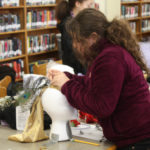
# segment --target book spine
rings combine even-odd
[[[27,14],[27,29],[33,28],[37,28],[49,26],[56,26],[57,22],[55,16],[55,10],[45,10],[39,11],[35,10],[33,11],[28,11]]]
[[[121,14],[122,16],[120,17],[125,18],[133,18],[138,17],[138,13],[139,7],[137,6],[126,6],[122,5],[121,8]]]
[[[7,13],[9,14],[1,14],[0,17],[0,32],[5,32],[12,31],[20,29],[21,25],[20,24],[20,17],[18,15],[14,14]]]
[[[45,34],[34,36],[28,36],[27,40],[28,46],[27,44],[28,49],[28,53],[34,53],[42,51],[50,50],[55,48],[56,46],[56,34],[54,33],[50,34]]]
[[[4,7],[15,6],[19,6],[19,0],[0,0],[0,7]]]
[[[56,4],[56,0],[26,0],[26,5],[45,5],[52,4]]]
[[[147,20],[142,20],[142,32],[145,32],[150,31],[150,19],[145,19]]]
[[[12,57],[17,56],[22,54],[22,44],[21,40],[20,40],[16,38],[11,38],[13,39],[6,39],[0,40],[0,59],[3,59]]]
[[[150,4],[143,4],[142,7],[142,16],[150,16]]]

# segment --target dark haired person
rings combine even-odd
[[[149,74],[146,64],[143,61],[138,43],[128,24],[125,21],[113,19],[110,23],[102,13],[93,9],[86,9],[81,12],[67,24],[67,29],[73,40],[73,45],[78,56],[83,64],[88,66],[88,70],[85,76],[78,76],[53,70],[49,70],[49,77],[52,81],[52,85],[57,86],[66,97],[69,103],[74,107],[84,112],[90,113],[97,117],[101,126],[102,126],[105,137],[116,144],[119,150],[150,150],[150,93],[148,89],[148,85],[142,73],[143,70]]]
[[[63,64],[69,65],[69,66],[73,67],[76,74],[79,73],[85,74],[85,67],[87,66],[82,66],[81,64],[76,57],[73,51],[72,44],[72,40],[68,33],[67,32],[65,28],[65,26],[66,22],[69,18],[74,17],[83,9],[91,7],[93,7],[94,1],[95,0],[71,0],[65,1],[67,0],[63,0],[57,5],[56,10],[56,17],[60,22],[57,26],[62,36],[61,38],[62,54],[62,58]]]

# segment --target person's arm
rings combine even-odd
[[[72,74],[68,72],[64,72],[69,79],[71,79],[75,77],[77,75],[73,74]]]
[[[69,73],[70,72],[64,72],[69,79],[73,79],[77,81],[78,81],[84,85],[85,83],[84,84],[85,76],[86,75],[81,76]]]
[[[91,73],[91,77],[89,76],[85,84],[82,84],[77,78],[73,78],[71,79],[63,85],[62,89],[61,89],[63,94],[66,95],[67,98],[70,104],[74,107],[84,112],[86,112],[94,115],[100,118],[104,118],[110,116],[113,112],[115,109],[119,99],[122,88],[122,87],[124,80],[125,73],[125,69],[123,64],[121,64],[119,60],[111,56],[112,57],[107,57],[99,58],[96,63],[97,65],[94,66]]]

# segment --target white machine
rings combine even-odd
[[[43,108],[48,114],[51,118],[52,119],[52,123],[50,132],[49,136],[50,140],[55,141],[61,141],[70,140],[72,137],[71,128],[70,130],[69,121],[77,118],[77,110],[71,106],[68,102],[66,98],[59,90],[53,88],[49,88],[43,93],[42,98],[42,102]],[[74,73],[72,68],[68,66],[60,64],[56,64],[55,63],[51,64],[48,64],[48,68],[57,70],[62,71],[67,71],[71,73]]]

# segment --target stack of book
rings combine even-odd
[[[32,11],[28,11],[27,14],[27,29],[36,28],[51,26],[56,26],[57,22],[55,18],[55,10],[44,10],[40,11],[34,10],[30,10]]]
[[[14,14],[0,14],[0,32],[6,32],[18,30],[21,28],[20,19],[18,15]]]
[[[123,18],[133,18],[138,17],[138,6],[126,6],[122,5],[121,8],[122,19]]]
[[[19,0],[0,0],[0,7],[4,7],[13,6],[19,6]]]
[[[150,19],[145,19],[147,20],[142,20],[142,32],[150,31]]]
[[[56,0],[26,0],[26,4],[29,5],[42,5],[55,4],[56,2]]]
[[[150,4],[143,4],[142,7],[142,16],[150,16]]]
[[[136,33],[136,22],[129,22],[129,24],[133,32]]]
[[[21,40],[20,40],[16,38],[14,38],[10,39],[0,40],[0,59],[3,59],[11,57],[18,56],[22,54],[22,44]]]
[[[24,64],[23,60],[19,59],[18,60],[7,63],[0,64],[4,66],[6,65],[13,68],[15,70],[16,74],[16,79],[18,79],[22,78],[24,74],[24,69],[23,71],[24,65]]]
[[[56,45],[56,34],[54,33],[50,33],[52,34],[46,34],[35,36],[28,36],[27,43],[28,53],[34,53],[43,51],[50,50],[54,49]]]

